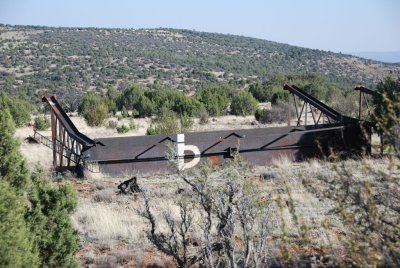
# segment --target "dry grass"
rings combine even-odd
[[[129,195],[120,195],[117,190],[117,185],[122,181],[130,177],[122,177],[118,178],[98,173],[94,177],[86,179],[85,182],[92,185],[92,191],[89,195],[83,194],[79,201],[78,208],[73,217],[75,225],[79,231],[88,239],[97,243],[107,243],[111,244],[117,241],[139,241],[138,236],[143,235],[144,220],[137,215],[137,210],[141,208],[143,204],[143,197],[141,194]],[[173,206],[171,198],[175,194],[181,183],[177,182],[170,182],[174,177],[166,175],[158,177],[142,177],[137,180],[140,187],[147,190],[152,196],[157,197],[154,201],[154,206],[156,210],[161,212],[163,208]]]
[[[130,200],[120,200],[123,198],[105,201],[90,197],[86,198],[80,199],[76,213],[72,217],[75,227],[84,239],[83,241],[89,241],[96,244],[103,244],[112,245],[119,242],[133,243],[131,242],[144,240],[142,229],[144,225],[143,219],[138,218],[135,212],[135,208]]]
[[[293,166],[293,162],[288,156],[284,155],[279,155],[271,161],[271,166],[278,168],[283,169],[289,168]]]
[[[29,137],[30,135],[33,136],[33,131],[32,127],[24,127],[16,129],[15,136],[20,140],[21,144],[21,152],[25,158],[28,163],[28,166],[33,170],[36,165],[40,165],[44,167],[52,167],[52,150],[40,144],[30,144],[25,141],[25,138]],[[45,136],[51,135],[50,132],[44,132]]]
[[[331,163],[317,160],[301,163],[292,163],[286,157],[274,161],[273,165],[253,168],[248,171],[262,191],[262,198],[271,204],[272,215],[269,219],[271,229],[269,235],[269,251],[271,255],[277,257],[282,256],[282,245],[286,243],[291,251],[305,251],[313,249],[323,249],[339,256],[347,251],[345,242],[349,232],[348,227],[340,216],[332,212],[337,204],[332,200],[323,196],[329,186],[326,181],[335,180],[338,175],[335,171],[336,165],[342,165],[347,169],[352,170],[353,179],[363,181],[375,181],[374,173],[389,174],[400,174],[398,167],[388,171],[389,159],[376,159],[368,158],[361,160],[350,160],[338,163]],[[86,251],[90,248],[94,248],[93,262],[99,261],[100,256],[104,261],[105,255],[96,253],[99,247],[106,245],[109,249],[107,255],[119,258],[113,249],[122,243],[128,248],[139,249],[143,252],[154,252],[154,248],[148,241],[145,233],[148,229],[147,222],[136,213],[143,205],[143,195],[133,195],[123,196],[114,194],[117,182],[106,176],[98,176],[95,180],[89,179],[88,183],[93,183],[94,193],[90,196],[80,198],[77,212],[73,216],[73,220],[81,238],[83,247],[82,252]],[[186,186],[176,175],[151,177],[139,178],[138,182],[141,187],[147,189],[151,200],[152,209],[155,213],[157,218],[161,218],[162,213],[171,209],[174,215],[178,215],[178,210],[174,202],[178,197],[177,190]],[[306,238],[308,245],[299,249],[297,245]],[[163,232],[166,228],[165,224],[161,224],[158,230]],[[373,172],[359,167],[368,166]],[[216,185],[222,181],[215,180]],[[395,167],[400,164],[397,160]]]
[[[266,195],[275,201],[274,206],[275,218],[270,220],[275,221],[273,233],[274,237],[282,237],[283,233],[282,226],[284,223],[289,240],[295,241],[301,239],[302,232],[300,227],[307,226],[309,230],[307,234],[314,245],[318,245],[319,247],[326,246],[340,247],[339,238],[335,235],[335,231],[342,232],[346,229],[341,223],[339,217],[330,213],[334,206],[333,202],[327,199],[321,199],[303,185],[303,179],[308,178],[317,179],[317,175],[331,172],[328,164],[315,160],[303,163],[294,163],[284,157],[273,161],[272,165],[268,167],[258,167],[257,171],[264,180],[264,187]],[[324,226],[327,220],[334,230],[327,230]],[[278,207],[283,204],[280,208]]]

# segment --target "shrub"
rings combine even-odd
[[[123,125],[116,128],[118,133],[123,134],[121,133],[126,133],[131,129],[124,124]]]
[[[153,120],[152,124],[150,126],[147,130],[147,135],[166,134],[175,134],[180,132],[181,130],[179,120],[174,112],[168,111],[164,111],[160,116]]]
[[[34,242],[40,253],[41,263],[41,267],[74,267],[78,265],[72,256],[78,247],[78,237],[71,223],[70,214],[75,211],[77,204],[77,200],[75,191],[71,185],[67,184],[58,188],[52,186],[46,181],[42,170],[38,170],[32,176],[32,188],[29,194],[29,199],[31,204],[31,208],[27,213],[27,220],[30,226],[31,231],[35,238]]]
[[[186,115],[182,115],[180,118],[181,132],[186,132],[190,131],[193,126],[194,122],[193,118],[190,118],[192,117]]]
[[[130,110],[134,109],[140,97],[144,95],[143,91],[145,90],[138,86],[133,86],[129,88],[128,88],[123,91],[121,96],[118,97],[117,105],[120,110],[124,107]]]
[[[123,106],[121,111],[121,115],[124,119],[125,118],[129,117],[129,113],[125,107],[126,106]]]
[[[12,97],[3,93],[0,96],[0,107],[7,108],[9,111],[11,115],[16,127],[20,127],[27,124],[30,120],[30,114],[32,110],[32,106],[28,103],[15,97]]]
[[[384,165],[371,165],[368,159],[335,163],[332,168],[318,178],[318,183],[310,183],[314,175],[308,176],[302,175],[304,182],[318,198],[327,198],[334,202],[330,213],[336,214],[342,221],[345,227],[346,233],[344,241],[345,259],[352,261],[346,266],[365,267],[397,267],[399,262],[398,242],[400,238],[400,212],[398,208],[398,197],[396,193],[399,186],[399,179],[398,172],[400,163],[393,158],[383,160]]]
[[[240,267],[263,267],[267,265],[266,251],[264,247],[267,240],[269,210],[266,204],[261,201],[262,191],[255,180],[246,175],[248,168],[246,164],[236,158],[232,161],[229,161],[211,176],[210,167],[206,166],[191,178],[180,173],[180,177],[187,186],[184,190],[185,194],[176,196],[173,201],[179,212],[175,215],[168,210],[158,216],[153,213],[148,192],[144,192],[144,210],[140,213],[149,221],[149,228],[147,232],[147,237],[156,248],[165,254],[173,257],[180,267],[189,267],[193,265],[204,267],[236,267],[240,263]],[[200,238],[200,250],[193,247],[190,243],[192,237]],[[159,228],[160,222],[165,222],[164,228]],[[210,178],[218,178],[219,183]]]
[[[231,114],[235,115],[244,116],[254,114],[254,113],[258,106],[258,102],[257,101],[249,92],[245,91],[241,91],[236,94],[233,98],[230,106],[231,112]]]
[[[375,106],[374,114],[372,119],[375,124],[376,131],[383,137],[390,147],[396,151],[400,158],[400,80],[394,81],[392,78],[388,77],[376,87],[379,94],[375,95],[373,99]]]
[[[354,117],[358,116],[358,110],[353,108],[358,104],[359,98],[358,93],[353,90],[350,91],[346,92],[339,91],[333,92],[332,92],[328,95],[329,99],[329,106],[343,114],[349,116]],[[364,109],[364,113],[368,113],[368,109]],[[363,118],[367,118],[368,114],[365,114]]]
[[[264,122],[266,117],[267,117],[268,110],[266,109],[257,109],[255,113],[255,119],[260,122]]]
[[[135,130],[139,128],[139,125],[134,122],[132,118],[129,122],[129,129],[131,130]]]
[[[109,88],[106,94],[107,98],[108,111],[109,110],[111,112],[115,115],[118,109],[117,104],[118,98],[120,97],[121,93],[121,92],[114,88]]]
[[[220,116],[222,112],[227,110],[229,106],[229,101],[228,92],[219,86],[218,85],[214,85],[201,90],[197,93],[197,97],[202,104],[203,102],[203,104],[209,115],[214,116]]]
[[[141,117],[148,117],[156,113],[156,107],[154,103],[148,98],[145,96],[140,96],[139,100],[133,110],[136,110],[138,115]]]
[[[279,92],[275,92],[272,96],[271,100],[271,104],[273,104],[275,105],[282,102],[287,101],[287,100],[289,96],[287,92],[285,91],[277,91]]]
[[[287,110],[288,109],[283,106],[272,106],[270,110],[264,109],[259,109],[255,112],[255,116],[256,120],[262,123],[269,123],[267,124],[276,123],[282,123],[286,121],[287,119]]]
[[[112,202],[115,195],[115,192],[111,189],[104,189],[100,191],[98,191],[93,195],[92,200],[96,202],[101,202],[110,203]]]
[[[80,105],[78,110],[80,114],[84,117],[86,121],[89,126],[101,126],[106,118],[108,117],[108,107],[106,99],[100,96],[93,93],[90,93],[85,96]]]
[[[1,220],[0,227],[0,267],[38,267],[38,254],[33,249],[32,238],[24,218],[25,212],[25,201],[23,197],[16,194],[14,190],[10,187],[6,181],[0,180],[0,216]]]
[[[9,110],[5,107],[0,106],[0,179],[9,183],[11,187],[15,189],[16,192],[22,193],[26,190],[29,184],[29,171],[27,167],[26,163],[22,155],[19,150],[19,144],[18,139],[14,138],[15,130],[15,126],[14,122],[11,117]]]
[[[174,98],[173,104],[171,108],[175,112],[179,115],[193,116],[197,115],[200,111],[204,110],[204,105],[197,100],[198,99],[192,98],[181,93]]]
[[[0,266],[23,267],[73,267],[78,265],[72,257],[78,246],[78,240],[71,223],[70,216],[77,204],[76,195],[72,186],[66,185],[59,188],[54,188],[45,180],[41,171],[31,175],[19,150],[19,144],[13,136],[15,129],[9,111],[4,107],[0,107],[0,216],[1,220],[0,227],[0,244],[1,248],[0,259]],[[29,230],[29,234],[24,233],[25,228]],[[38,257],[34,257],[34,251],[38,253]],[[30,249],[32,243],[34,250]],[[20,256],[22,250],[24,255]],[[31,242],[27,243],[30,238]]]
[[[170,89],[159,88],[153,89],[155,90],[145,92],[146,96],[154,102],[156,110],[156,111],[159,115],[164,109],[171,110],[174,103],[175,96],[180,94],[181,93]]]
[[[106,105],[102,103],[99,103],[94,106],[92,111],[90,112],[88,112],[83,115],[87,122],[89,126],[101,126],[106,118],[108,117],[108,110],[107,105]]]
[[[133,109],[131,112],[131,116],[135,118],[138,117],[139,117],[140,114],[139,113],[136,109]]]
[[[155,103],[144,94],[149,90],[135,85],[131,87],[124,90],[122,94],[119,98],[117,102],[117,106],[121,109],[126,110],[126,109],[131,110],[136,110],[138,116],[141,117],[150,116],[156,113],[157,108]],[[122,116],[127,116],[126,112]]]
[[[116,129],[118,125],[118,122],[114,120],[110,120],[109,122],[108,120],[107,127],[111,129]]]
[[[209,121],[209,116],[207,112],[205,111],[204,111],[200,113],[199,120],[199,124],[204,125],[208,123]]]
[[[147,135],[154,135],[161,134],[160,132],[159,134],[159,129],[157,128],[155,127],[157,126],[151,125],[148,129],[147,127],[146,134]]]
[[[48,119],[46,117],[42,116],[39,116],[35,118],[34,122],[35,128],[41,131],[42,131],[46,130],[50,128],[50,123]]]
[[[249,91],[253,96],[256,99],[261,102],[264,102],[271,101],[272,96],[273,94],[272,90],[267,84],[256,83],[251,85],[250,84]]]

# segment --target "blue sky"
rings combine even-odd
[[[13,0],[0,0],[0,23],[23,25],[67,26],[95,27],[150,28],[167,27],[183,29],[194,29],[200,31],[236,34],[296,45],[304,47],[341,52],[386,51],[400,51],[400,0],[263,0],[230,0],[200,0],[196,1],[184,0],[143,0],[139,1],[129,0]]]

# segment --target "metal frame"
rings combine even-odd
[[[365,95],[370,95],[375,96],[379,94],[378,92],[372,90],[360,85],[359,85],[355,87],[354,90],[359,91],[359,110],[358,119],[361,120],[362,120],[362,113],[364,105],[365,105],[368,111],[368,115],[371,115],[373,111],[372,112],[372,107],[369,106],[367,98]]]
[[[33,138],[38,142],[43,144],[53,150],[53,167],[58,168],[76,166],[80,165],[82,153],[91,147],[96,145],[96,142],[78,131],[78,130],[63,109],[55,96],[50,96],[48,97],[43,97],[42,101],[47,103],[51,109],[51,137],[46,137],[38,133],[36,129],[34,129],[34,134]]]
[[[370,138],[371,128],[369,124],[361,124],[359,120],[344,116],[291,83],[283,86],[293,97],[297,120],[296,126],[265,128],[246,129],[231,131],[217,131],[189,133],[174,135],[160,135],[108,138],[104,138],[93,140],[79,132],[62,108],[55,96],[46,97],[42,100],[51,106],[52,137],[44,137],[35,130],[34,139],[53,149],[53,166],[58,167],[71,167],[82,166],[91,171],[115,174],[142,173],[164,173],[176,170],[171,165],[167,155],[170,150],[176,150],[168,155],[177,161],[179,169],[191,168],[201,161],[211,161],[215,166],[239,153],[247,161],[256,165],[264,165],[281,156],[285,156],[294,161],[299,161],[312,157],[330,157],[333,151],[336,155],[361,154],[370,152]],[[308,124],[306,117],[309,108],[314,124]],[[301,125],[303,115],[305,124]],[[290,113],[288,117],[290,123]]]
[[[300,88],[293,84],[285,84],[284,89],[288,91],[292,95],[297,119],[297,126],[301,126],[302,118],[304,117],[304,121],[304,125],[307,125],[308,111],[308,107],[312,115],[314,125],[319,125],[322,117],[322,124],[329,123],[327,124],[338,123],[355,123],[359,120],[349,117],[345,116],[341,114],[327,105],[310,95]],[[297,105],[296,96],[302,103],[302,107],[300,113],[299,113]],[[319,110],[319,115],[317,119],[316,118],[317,114],[315,110]],[[303,117],[303,110],[305,115]],[[290,104],[288,108],[290,109]],[[290,95],[289,99],[290,101]],[[290,116],[290,110],[289,114]]]

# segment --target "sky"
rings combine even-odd
[[[83,27],[130,28],[167,28],[186,29],[209,32],[239,35],[264,39],[304,47],[344,53],[375,51],[400,51],[400,0],[264,0],[163,0],[108,0],[0,0],[0,23],[15,25],[27,25]]]

